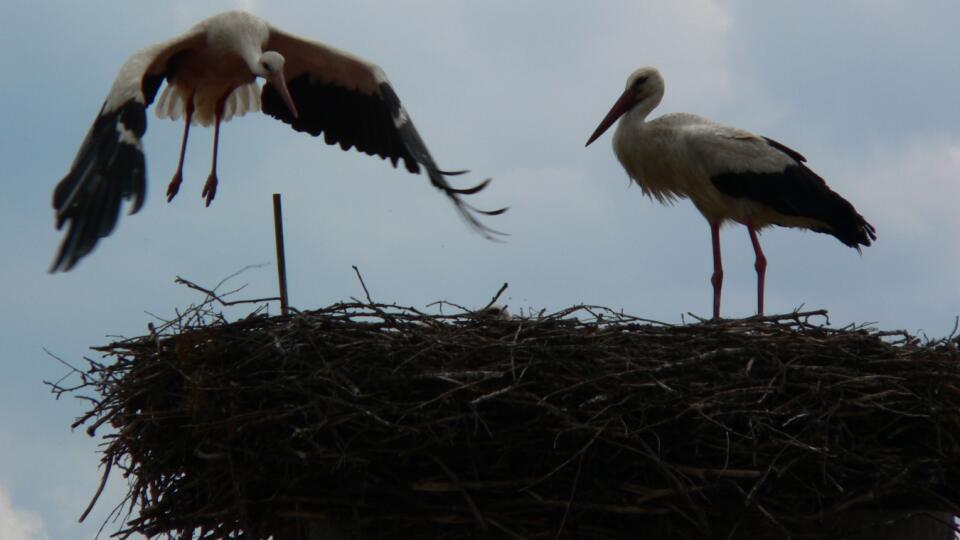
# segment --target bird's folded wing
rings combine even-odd
[[[785,217],[783,222],[778,225],[797,226],[790,218],[803,218],[805,226],[815,231],[833,235],[846,245],[859,249],[860,244],[868,246],[875,237],[874,229],[855,209],[851,203],[832,190],[821,177],[808,167],[802,154],[772,139],[758,136],[730,127],[727,132],[717,133],[711,141],[713,161],[709,176],[712,183],[719,191],[731,197],[748,199],[766,206]],[[704,138],[700,151],[709,151]]]

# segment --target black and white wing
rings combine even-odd
[[[438,167],[381,68],[349,53],[321,43],[302,39],[272,27],[266,50],[274,50],[284,56],[287,85],[299,114],[295,119],[271,83],[265,84],[262,95],[262,110],[297,130],[316,136],[322,135],[327,144],[338,144],[345,150],[355,147],[358,151],[390,160],[395,167],[400,160],[411,174],[425,169],[432,185],[444,192],[471,226],[487,238],[502,234],[484,225],[475,214],[499,215],[507,208],[490,211],[480,210],[465,202],[460,196],[478,193],[488,185],[490,178],[473,187],[458,189],[451,186],[446,177],[467,172],[463,171],[447,172]]]
[[[180,51],[203,44],[202,28],[197,27],[181,36],[143,49],[129,57],[122,67],[96,119],[87,134],[68,173],[57,185],[53,194],[53,206],[56,212],[56,226],[58,230],[66,227],[66,232],[50,271],[68,271],[81,259],[93,250],[100,238],[109,236],[118,221],[122,201],[132,199],[131,215],[142,207],[146,191],[145,159],[140,141],[146,129],[146,109],[152,102],[166,75],[171,58]]]
[[[869,246],[876,238],[875,229],[859,214],[851,203],[832,190],[822,178],[807,166],[805,157],[798,152],[772,139],[757,136],[740,129],[711,123],[699,131],[700,136],[689,140],[709,165],[712,184],[721,192],[731,197],[748,199],[763,204],[784,216],[804,218],[816,223],[811,230],[832,235],[846,245],[858,249],[862,246]]]

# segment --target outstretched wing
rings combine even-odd
[[[473,187],[460,189],[451,186],[446,177],[467,171],[448,172],[440,170],[383,72],[378,66],[349,53],[321,43],[305,40],[271,27],[271,33],[265,49],[278,52],[286,58],[285,71],[288,88],[298,110],[298,117],[294,118],[271,83],[264,85],[262,97],[262,108],[264,112],[290,125],[296,130],[318,136],[322,134],[327,144],[339,144],[344,151],[354,147],[359,151],[389,160],[396,166],[401,159],[410,173],[418,173],[424,168],[432,185],[444,192],[471,226],[487,238],[503,234],[489,228],[478,219],[477,214],[496,215],[503,213],[507,208],[490,211],[480,210],[465,202],[460,196],[478,193],[488,185],[488,179]]]
[[[53,194],[53,206],[56,211],[56,226],[59,231],[66,226],[66,233],[49,272],[67,271],[93,250],[100,238],[109,236],[118,221],[122,201],[133,199],[130,214],[136,213],[143,206],[146,190],[145,159],[140,141],[146,129],[146,109],[152,102],[167,72],[169,62],[178,52],[203,43],[202,27],[198,26],[181,36],[143,49],[129,57],[122,67],[96,119],[87,134],[68,173],[57,185]]]

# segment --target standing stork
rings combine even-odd
[[[667,114],[648,122],[646,118],[660,102],[664,94],[664,80],[656,68],[646,67],[634,71],[627,80],[626,89],[588,140],[588,146],[620,118],[613,140],[613,146],[620,163],[645,194],[664,204],[688,197],[707,220],[711,228],[714,268],[711,280],[713,287],[713,318],[719,318],[723,274],[718,230],[729,219],[746,226],[756,255],[755,266],[758,278],[758,314],[763,315],[766,261],[756,233],[762,228],[773,225],[802,228],[832,235],[843,243],[860,251],[860,245],[869,246],[876,237],[875,230],[850,203],[828,187],[822,178],[807,167],[803,155],[771,139],[687,113]]]
[[[177,169],[166,191],[168,203],[180,189],[186,146],[191,123],[214,127],[212,167],[202,192],[208,207],[216,193],[218,181],[216,170],[220,123],[259,109],[296,129],[318,137],[323,132],[325,142],[390,159],[395,168],[400,159],[411,174],[424,169],[432,185],[446,194],[470,226],[488,238],[499,233],[481,223],[476,214],[497,215],[507,210],[480,211],[460,198],[484,190],[490,179],[464,190],[451,187],[446,178],[466,171],[446,172],[437,166],[380,66],[322,43],[306,40],[282,31],[250,13],[231,11],[207,18],[182,35],[140,50],[124,63],[69,171],[53,192],[57,229],[68,227],[50,272],[69,270],[115,228],[122,201],[133,198],[131,214],[138,212],[144,202],[146,186],[145,163],[141,140],[146,128],[146,108],[152,103],[163,80],[168,82],[155,107],[158,118],[185,119]],[[261,92],[256,78],[267,80]]]

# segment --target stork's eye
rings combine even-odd
[[[645,83],[648,79],[650,77],[646,76],[643,76],[636,79],[632,86],[634,90],[639,90]]]

